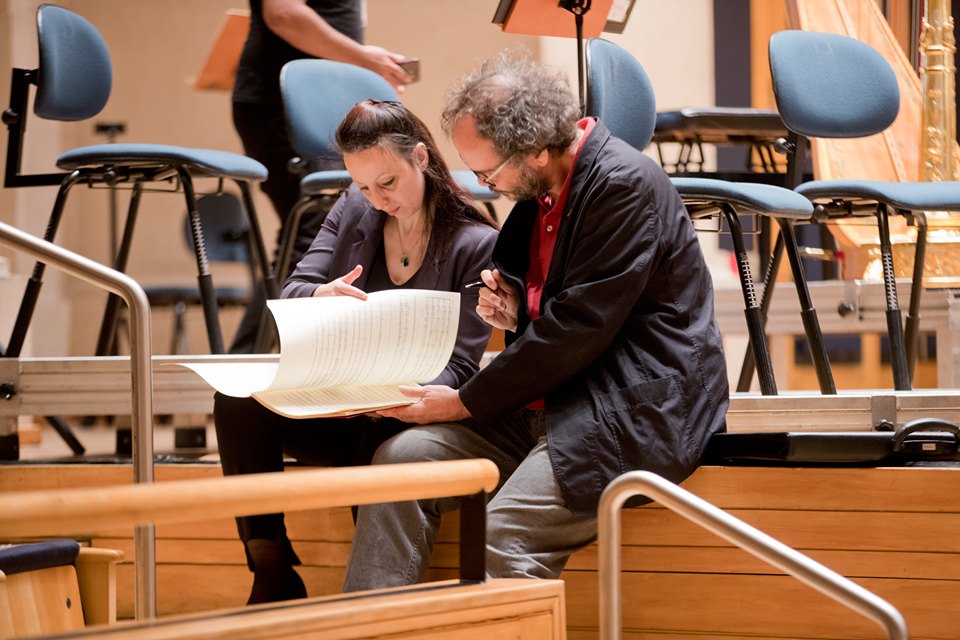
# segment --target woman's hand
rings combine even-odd
[[[378,411],[379,415],[400,420],[404,422],[419,424],[462,421],[471,415],[460,399],[458,390],[442,385],[428,385],[426,386],[400,386],[399,389],[404,396],[418,399],[414,404]]]
[[[353,270],[340,278],[319,286],[313,291],[312,297],[339,296],[351,296],[363,300],[367,300],[367,294],[362,290],[353,286],[352,283],[359,277],[362,272],[362,265],[357,265]]]
[[[509,285],[501,276],[499,270],[481,270],[481,278],[486,286],[480,289],[478,304],[476,311],[481,318],[493,327],[510,331],[515,331],[517,327],[519,297],[513,286]]]

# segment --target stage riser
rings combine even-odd
[[[888,599],[905,614],[914,638],[960,638],[960,523],[960,468],[823,469],[704,467],[682,486]],[[670,640],[706,633],[730,634],[722,637],[877,638],[873,624],[665,509],[653,505],[624,512],[622,564],[626,639],[655,638],[670,632]],[[161,615],[242,605],[251,581],[232,520],[157,526],[159,609]],[[289,533],[304,565],[300,569],[311,595],[338,594],[352,534],[352,519],[348,508],[292,513],[287,518]],[[130,483],[131,468],[113,465],[35,466],[0,466],[0,491]],[[563,576],[567,591],[567,620],[571,639],[597,638],[597,548],[593,545],[573,556]],[[118,570],[119,617],[133,616],[132,531],[106,531],[93,539],[93,545],[123,549],[128,559]],[[456,576],[456,516],[444,520],[429,577],[444,580]],[[221,475],[218,465],[158,465],[157,481]]]
[[[960,390],[946,388],[899,392],[888,390],[843,390],[838,396],[825,396],[812,392],[785,392],[778,396],[733,393],[727,415],[728,430],[733,432],[796,431],[871,431],[882,419],[901,425],[916,419],[935,417],[960,423]],[[131,410],[130,361],[125,357],[100,358],[31,358],[0,360],[0,383],[11,384],[17,393],[9,400],[0,402],[0,435],[16,434],[18,416],[129,415]],[[269,362],[277,356],[158,356],[154,358],[154,412],[158,415],[206,415],[212,413],[213,395],[209,386],[193,372],[172,363],[220,362],[224,360]]]

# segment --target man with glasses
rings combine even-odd
[[[487,572],[492,577],[558,578],[570,554],[596,539],[596,509],[602,489],[621,473],[637,469],[651,470],[677,483],[693,472],[711,435],[724,429],[728,386],[710,279],[695,233],[679,197],[665,173],[653,161],[610,134],[601,121],[578,119],[579,108],[563,77],[538,63],[501,56],[462,79],[448,97],[442,121],[461,157],[484,184],[518,201],[502,228],[493,255],[494,270],[483,272],[476,312],[491,325],[506,330],[506,349],[458,390],[438,385],[406,389],[416,404],[380,413],[422,426],[407,429],[379,447],[374,464],[462,458],[490,458],[501,468],[501,483],[488,505]],[[418,582],[424,574],[442,514],[457,507],[455,498],[360,507],[345,587],[349,591]]]

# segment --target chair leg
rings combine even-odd
[[[219,311],[207,257],[202,225],[191,176],[184,167],[178,167],[177,171],[181,180],[188,211],[198,270],[198,286],[208,337],[209,346],[212,354],[221,354],[225,352],[221,329],[219,321]]]
[[[6,357],[18,357],[21,353],[42,285],[45,263],[37,262],[27,283],[11,336],[7,346]],[[83,173],[78,170],[73,172],[63,180],[59,188],[43,239],[53,243],[58,228],[69,191],[83,177]]]
[[[777,219],[780,229],[788,259],[790,264],[801,309],[801,316],[816,372],[821,393],[832,395],[836,394],[836,389],[816,312],[814,308],[805,277],[793,225],[789,220]]]
[[[917,211],[914,215],[917,232],[917,237],[911,286],[911,294],[908,312],[906,318],[906,327],[905,334],[908,372],[911,386],[915,378],[915,369],[919,348],[920,305],[923,287],[923,277],[927,239],[927,224],[925,214]]]
[[[762,395],[777,395],[777,389],[767,342],[764,330],[764,320],[758,303],[746,248],[738,215],[730,205],[725,203],[721,207],[729,229],[734,248],[745,305],[745,314],[751,349],[754,355]]]
[[[877,216],[880,244],[881,257],[886,303],[886,317],[891,353],[891,361],[893,372],[894,386],[895,390],[910,390],[911,387],[907,362],[904,332],[898,301],[889,229],[888,212],[886,205],[880,203],[877,208]]]
[[[259,285],[266,300],[280,298],[280,291],[277,274],[283,272],[278,272],[274,263],[268,258],[249,183],[244,181],[237,181],[241,193],[244,211],[247,217],[249,231],[248,238],[250,253],[253,257],[256,266],[255,273],[259,271],[259,280],[254,277],[254,286]],[[266,315],[268,311],[264,305],[263,316],[260,322],[254,345],[254,353],[266,353],[276,342],[276,336],[273,329],[274,325]],[[284,243],[281,239],[281,251]]]
[[[174,307],[173,331],[171,341],[170,353],[176,355],[189,353],[189,348],[185,325],[186,304],[182,300],[178,300]]]
[[[298,231],[303,215],[313,207],[316,201],[315,197],[302,197],[294,206],[289,215],[288,220],[281,237],[277,265],[277,273],[280,279],[285,281],[295,267],[291,263]]]
[[[241,194],[249,228],[249,238],[251,253],[260,271],[261,284],[267,299],[274,299],[279,297],[279,288],[277,280],[277,274],[267,254],[261,229],[254,205],[249,183],[242,181],[237,181]]]
[[[765,330],[765,325],[774,289],[771,285],[775,280],[783,255],[783,238],[781,234],[777,234],[777,238],[773,249],[767,261],[763,281],[763,291],[761,295],[760,308],[761,325],[764,329],[764,337],[766,337]],[[744,392],[749,391],[756,366],[756,360],[752,348],[745,351],[737,387],[737,392]]]
[[[120,320],[120,311],[121,301],[120,297],[114,294],[109,294],[102,321],[96,349],[96,356],[113,355],[116,342],[117,326]],[[134,185],[129,204],[123,235],[117,254],[114,258],[114,268],[121,273],[125,273],[133,240],[133,235],[139,210],[139,205],[143,187],[142,183],[138,182]]]
[[[0,350],[0,357],[19,357],[25,342],[25,338],[33,315],[42,285],[42,280],[45,269],[45,263],[37,262],[25,289],[10,341],[5,350]],[[43,238],[50,242],[54,240],[63,212],[69,190],[83,177],[82,171],[74,171],[64,179],[59,188],[51,215]],[[68,426],[59,416],[44,416],[47,421],[64,441],[75,455],[84,455],[85,449]]]

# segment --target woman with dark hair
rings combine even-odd
[[[458,340],[446,369],[431,383],[459,387],[478,370],[491,328],[476,315],[477,293],[463,285],[479,280],[481,270],[488,268],[497,233],[495,221],[475,206],[450,173],[424,123],[399,103],[367,101],[357,104],[338,127],[337,138],[345,164],[354,181],[331,210],[310,249],[304,255],[282,290],[282,297],[350,295],[365,300],[367,292],[399,288],[428,289],[461,292]],[[283,471],[284,454],[305,464],[335,466],[369,464],[378,446],[410,425],[392,419],[368,416],[295,420],[273,413],[251,398],[234,398],[215,394],[214,418],[224,475]],[[248,604],[306,597],[305,586],[293,566],[299,563],[285,531],[283,513],[237,518],[238,528],[254,578]]]

